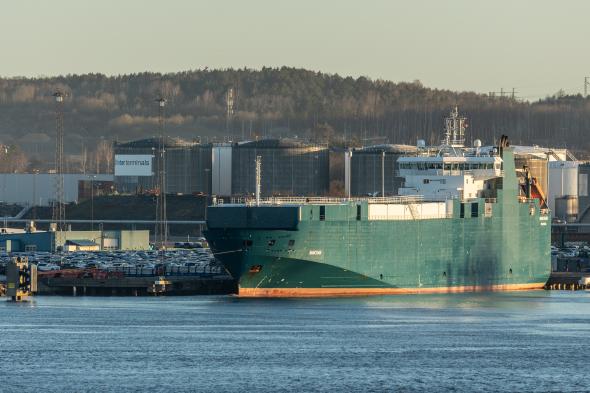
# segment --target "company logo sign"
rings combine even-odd
[[[115,155],[115,176],[152,176],[152,155]]]

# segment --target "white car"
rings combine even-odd
[[[44,263],[40,263],[37,265],[37,269],[40,271],[51,271],[60,270],[60,267],[56,265],[52,264]]]

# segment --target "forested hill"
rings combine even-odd
[[[97,140],[128,140],[155,135],[157,126],[157,105],[154,99],[161,94],[169,101],[166,108],[166,130],[169,135],[190,138],[198,137],[215,140],[278,136],[294,136],[339,144],[367,144],[387,141],[393,143],[414,143],[419,137],[435,144],[440,138],[443,119],[453,105],[458,105],[461,113],[469,117],[468,140],[478,138],[488,143],[506,133],[514,143],[519,143],[574,147],[579,150],[590,149],[590,101],[580,96],[559,96],[532,103],[468,92],[454,92],[423,87],[420,82],[402,83],[340,76],[284,67],[258,70],[201,70],[168,74],[142,73],[109,77],[99,74],[75,75],[47,78],[20,78],[0,79],[0,143],[18,146],[25,152],[29,160],[51,153],[54,133],[54,104],[51,95],[58,88],[68,94],[65,105],[66,152],[79,155],[98,146]],[[229,88],[234,88],[234,111],[228,122],[226,96]]]

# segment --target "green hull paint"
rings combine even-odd
[[[367,220],[368,202],[348,202],[337,205],[325,205],[325,219],[320,221],[320,205],[275,206],[271,207],[239,206],[216,206],[209,208],[207,238],[216,256],[239,282],[240,288],[394,288],[409,289],[422,288],[485,287],[501,285],[520,285],[546,282],[550,272],[550,217],[541,214],[538,201],[518,201],[518,188],[511,152],[505,153],[503,189],[499,190],[496,202],[491,204],[491,217],[484,214],[485,200],[479,199],[465,203],[463,209],[465,218],[460,217],[461,203],[455,199],[452,218],[409,220]],[[361,205],[361,218],[357,221],[357,205]],[[477,203],[473,216],[471,203]]]

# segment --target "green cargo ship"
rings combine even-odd
[[[462,148],[462,123],[455,110],[447,127],[447,139],[435,153],[425,148],[415,156],[398,159],[399,173],[407,180],[398,197],[352,198],[272,198],[218,203],[208,208],[206,237],[214,254],[238,282],[239,297],[301,297],[515,290],[542,289],[550,274],[550,221],[549,212],[542,198],[532,198],[531,180],[519,181],[512,151],[504,139],[500,145],[483,153],[479,146],[472,149]]]

